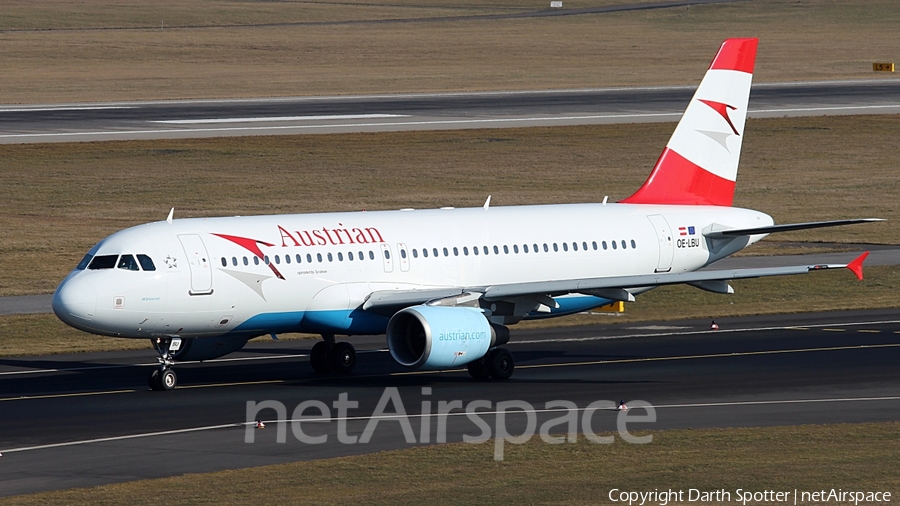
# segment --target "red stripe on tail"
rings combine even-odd
[[[757,51],[758,42],[758,38],[749,38],[745,39],[729,39],[722,45],[718,53],[708,69],[713,69],[726,70],[735,70],[752,74],[754,69],[754,65]]]
[[[710,205],[731,206],[733,199],[735,182],[716,176],[686,159],[673,150],[666,148],[658,160],[650,176],[641,188],[631,196],[621,201],[623,203],[636,204]]]

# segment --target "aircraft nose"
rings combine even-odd
[[[96,290],[94,285],[82,275],[72,275],[61,283],[54,294],[52,301],[52,308],[57,317],[64,322],[79,329],[87,322],[93,319],[96,308]]]

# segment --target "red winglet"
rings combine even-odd
[[[862,266],[863,268],[863,263],[869,254],[868,250],[862,254],[847,265],[847,268],[853,272],[859,280],[863,280],[863,273]]]

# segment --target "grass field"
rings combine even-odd
[[[456,444],[379,453],[361,456],[142,481],[3,499],[10,506],[57,504],[158,504],[161,492],[178,504],[412,504],[609,504],[610,489],[646,491],[672,489],[686,491],[691,488],[707,491],[725,489],[731,493],[731,501],[705,504],[736,504],[736,490],[818,491],[824,489],[892,492],[892,503],[900,492],[900,441],[897,437],[900,422],[873,424],[694,430],[651,431],[654,441],[645,445],[626,444],[619,439],[611,445],[591,444],[582,435],[575,444],[549,445],[536,438],[521,446],[507,445],[504,462],[493,462],[493,445]]]
[[[111,233],[131,225],[164,219],[171,206],[177,217],[330,211],[478,206],[491,193],[494,205],[582,202],[597,202],[607,195],[613,201],[626,197],[643,183],[673,127],[670,123],[513,129],[269,137],[0,146],[0,296],[51,292],[94,243]],[[734,204],[764,211],[781,223],[855,217],[897,218],[899,207],[900,182],[894,157],[900,126],[897,115],[749,120]],[[879,243],[900,244],[900,229],[891,222],[781,234],[774,240]]]
[[[722,38],[753,35],[761,38],[755,82],[885,77],[870,70],[872,61],[900,61],[900,5],[894,0],[801,0],[797,1],[765,0],[631,12],[520,19],[408,22],[420,18],[533,11],[548,8],[548,0],[521,2],[510,0],[447,2],[436,0],[369,0],[357,2],[271,2],[211,0],[187,3],[170,0],[151,2],[99,0],[29,2],[18,0],[4,3],[0,13],[0,69],[0,103],[46,103],[84,101],[413,92],[463,90],[530,89],[697,83]],[[566,9],[638,1],[565,0]],[[364,24],[359,21],[389,19],[402,21]]]

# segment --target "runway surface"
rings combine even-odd
[[[0,143],[25,143],[301,134],[512,127],[678,121],[695,89],[687,86],[574,90],[323,97],[305,97],[237,100],[213,100],[0,106]],[[900,114],[900,79],[873,80],[753,84],[750,100],[750,117],[810,116],[848,114]]]
[[[718,332],[708,330],[709,321],[683,321],[514,331],[510,346],[518,365],[511,380],[475,382],[463,371],[428,373],[404,371],[384,351],[383,337],[350,338],[359,351],[357,371],[347,377],[315,375],[306,359],[312,341],[258,341],[224,360],[177,366],[181,386],[173,392],[151,392],[145,385],[156,355],[150,351],[0,359],[0,496],[71,487],[365,453],[423,444],[423,425],[432,444],[443,431],[450,442],[482,434],[477,419],[496,435],[498,402],[515,400],[527,402],[538,427],[564,413],[546,410],[548,401],[570,401],[578,410],[578,432],[584,431],[584,409],[596,401],[608,401],[590,415],[592,431],[614,431],[618,414],[612,407],[620,398],[633,406],[628,416],[644,415],[633,403],[640,399],[654,406],[656,422],[629,424],[630,430],[781,425],[900,420],[900,309],[724,319]],[[248,401],[285,407],[285,419],[304,401],[321,400],[331,419],[278,424],[274,409],[248,413]],[[368,443],[342,444],[337,436],[362,437],[380,399],[393,388],[407,415],[412,442],[407,442],[393,402],[382,411]],[[515,435],[525,430],[529,414],[512,409],[501,426]],[[439,401],[458,402],[441,432],[437,414]],[[467,417],[461,408],[481,399],[480,417]],[[359,405],[340,413],[335,405],[343,396]],[[245,426],[259,417],[269,423],[264,431]],[[299,440],[302,435],[328,437],[322,445]],[[320,413],[310,408],[302,414],[309,418]],[[285,427],[283,444],[278,442],[280,425]],[[552,432],[565,432],[565,425],[557,425]]]

